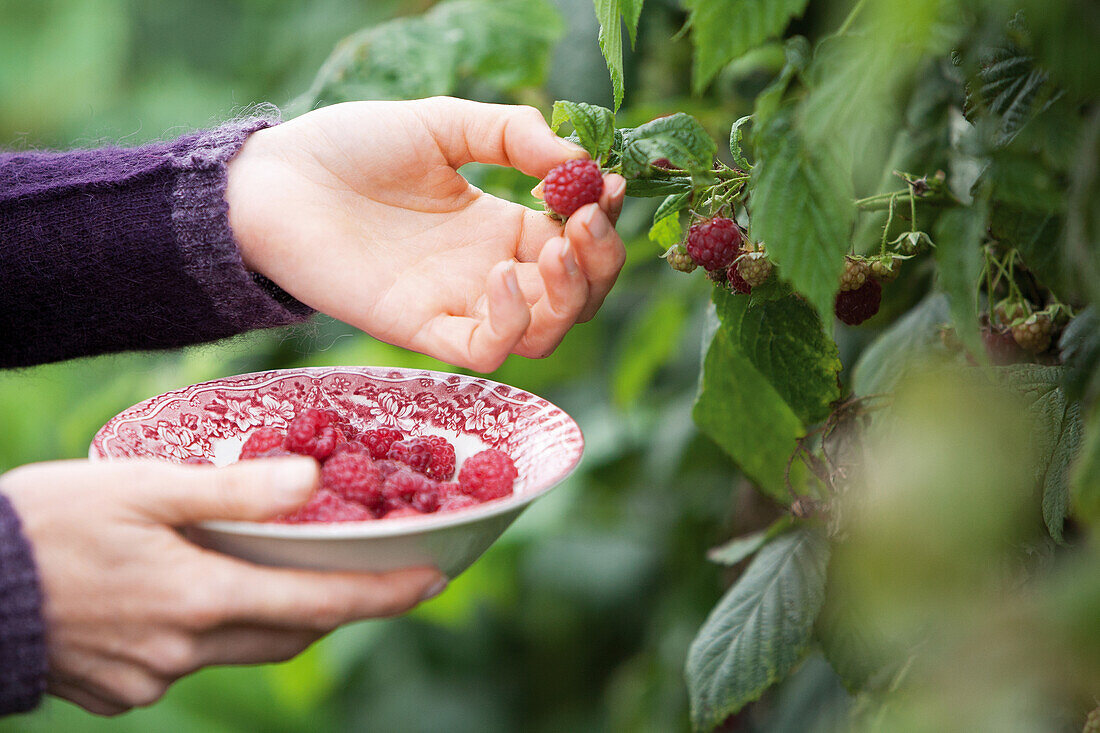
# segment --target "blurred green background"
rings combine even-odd
[[[677,278],[658,258],[644,231],[654,204],[631,201],[619,227],[629,242],[630,262],[598,318],[573,330],[556,353],[544,362],[512,358],[492,377],[540,393],[572,412],[586,433],[588,448],[579,472],[528,512],[483,558],[438,598],[404,618],[348,626],[286,665],[208,670],[181,681],[154,707],[105,721],[52,698],[35,713],[0,721],[2,731],[598,731],[674,731],[688,728],[682,666],[690,639],[724,588],[723,571],[703,560],[705,549],[768,517],[771,510],[752,505],[731,465],[710,442],[697,436],[690,420],[707,286],[703,278]],[[357,29],[426,11],[433,3],[396,0],[196,0],[167,4],[135,0],[0,0],[0,148],[132,145],[217,123],[256,101],[287,105],[306,91],[336,42]],[[211,378],[261,369],[310,365],[445,366],[374,340],[320,316],[308,328],[247,336],[178,352],[118,355],[0,374],[0,471],[31,461],[82,457],[95,430],[114,413],[155,393]],[[720,80],[709,100],[686,99],[689,48],[669,41],[684,19],[677,2],[649,4],[635,53],[627,55],[630,106],[619,120],[623,126],[682,108],[717,126],[742,114],[767,74],[742,69]],[[471,98],[532,103],[546,111],[555,97],[608,104],[610,92],[590,0],[555,0],[558,28],[543,28],[554,39],[547,59],[524,78],[498,79],[493,56],[455,81],[450,92]],[[826,665],[812,660],[791,683],[799,699],[824,711],[847,703]],[[468,173],[482,188],[529,204],[532,181],[510,171],[482,168]],[[772,48],[756,60],[763,72],[782,61]]]

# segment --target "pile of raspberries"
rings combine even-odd
[[[394,428],[382,427],[357,432],[331,412],[310,408],[299,413],[284,431],[269,426],[253,431],[242,447],[239,460],[295,455],[309,455],[321,463],[321,486],[304,507],[272,521],[284,523],[355,521],[418,515],[459,509],[511,495],[518,474],[513,461],[506,453],[493,449],[481,451],[465,460],[455,480],[456,460],[454,447],[442,436],[409,437]]]

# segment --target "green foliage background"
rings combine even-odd
[[[629,171],[631,195],[677,194],[708,176],[715,140],[732,142],[722,159],[750,171],[752,233],[804,300],[765,286],[746,299],[673,272],[654,254],[678,239],[684,198],[629,201],[619,224],[630,254],[618,285],[595,321],[575,328],[552,358],[537,362],[511,358],[493,377],[544,394],[578,418],[589,444],[581,470],[526,515],[442,596],[404,618],[343,628],[290,664],[205,671],[181,682],[157,705],[108,722],[54,700],[28,716],[0,721],[0,730],[668,731],[715,728],[740,731],[1073,731],[1100,690],[1100,576],[1087,527],[1100,515],[1097,377],[1100,325],[1093,309],[1073,320],[1065,336],[1067,368],[1033,365],[926,372],[951,360],[937,329],[952,321],[962,342],[978,354],[980,243],[987,234],[1014,248],[1043,283],[1078,305],[1096,301],[1096,218],[1097,84],[1089,66],[1100,17],[1088,0],[911,3],[891,0],[647,0],[642,0],[235,1],[158,4],[121,0],[0,1],[0,147],[137,143],[223,120],[255,102],[276,102],[291,114],[346,99],[442,95],[534,104],[549,116],[555,99],[615,108],[614,124],[580,103],[555,104],[552,115]],[[319,318],[307,329],[257,334],[168,354],[129,354],[0,374],[0,471],[29,461],[82,456],[93,431],[115,412],[151,394],[214,377],[265,368],[347,364],[447,367]],[[833,328],[830,307],[844,251],[874,252],[881,236],[906,234],[902,216],[883,226],[897,167],[920,175],[947,170],[948,211],[920,215],[937,248],[912,261],[887,289],[881,313],[860,329]],[[894,397],[855,450],[874,457],[863,493],[835,498],[828,528],[784,513],[793,489],[817,486],[791,451],[851,394]],[[484,189],[532,205],[531,180],[511,171],[472,165],[463,172]],[[1009,28],[1043,66],[1006,46],[994,61],[979,60]],[[649,180],[648,165],[659,155],[691,173],[670,181]],[[1024,6],[1034,37],[1010,22],[1017,4]]]

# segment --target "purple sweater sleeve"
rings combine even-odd
[[[122,350],[170,348],[218,339],[253,329],[284,325],[304,320],[312,312],[265,279],[245,270],[228,222],[228,206],[224,200],[228,163],[252,132],[275,123],[268,118],[251,118],[169,141],[132,148],[109,148],[63,152],[21,152],[0,154],[0,367],[22,366]]]
[[[47,665],[43,623],[40,610],[42,600],[30,547],[21,533],[19,521],[7,499],[0,494],[0,716],[30,710],[37,704],[44,690]]]

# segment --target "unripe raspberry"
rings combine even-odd
[[[853,291],[861,288],[867,280],[871,272],[871,268],[865,260],[859,259],[852,257],[846,257],[844,270],[840,279],[840,292]]]
[[[695,262],[709,271],[720,270],[729,266],[738,255],[743,239],[742,232],[734,220],[723,217],[716,217],[691,225],[685,247],[688,253]]]
[[[1018,319],[1026,318],[1027,314],[1022,304],[1018,302],[1003,301],[994,306],[993,313],[999,323],[1005,326],[1010,326]]]
[[[1017,321],[1012,327],[1012,335],[1017,344],[1026,351],[1033,354],[1038,354],[1047,350],[1051,344],[1052,322],[1050,316],[1045,313],[1036,313],[1021,321]]]
[[[695,270],[697,265],[681,243],[670,248],[666,254],[665,258],[672,269],[685,273],[689,273]]]
[[[1082,733],[1100,733],[1100,707],[1097,707],[1088,714]]]
[[[875,258],[870,265],[872,275],[879,280],[883,282],[891,282],[897,279],[900,269],[901,260],[890,256],[879,258]]]
[[[841,292],[837,294],[834,307],[836,316],[844,323],[850,325],[857,325],[874,316],[878,311],[880,306],[882,289],[877,280],[869,279],[858,289]]]
[[[550,210],[564,217],[568,217],[582,206],[598,201],[603,191],[603,181],[601,172],[597,163],[587,159],[572,159],[552,169],[544,180],[542,189],[544,200]]]
[[[736,262],[736,272],[750,288],[759,286],[768,280],[771,275],[773,267],[764,252],[752,252],[741,255]]]

